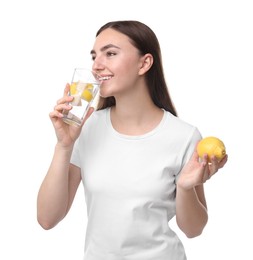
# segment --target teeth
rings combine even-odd
[[[107,80],[111,78],[110,76],[106,76],[104,77],[100,77],[99,80]]]

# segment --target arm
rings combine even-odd
[[[199,162],[199,158],[195,149],[191,158],[181,171],[179,179],[177,183],[176,204],[176,220],[179,227],[189,238],[197,236],[201,234],[208,220],[207,207],[204,193],[204,189],[203,184],[215,174],[218,170],[224,166],[227,160],[227,155],[223,160],[218,162],[216,157],[212,158],[211,164],[208,164],[207,159],[207,155],[205,155],[202,162]]]
[[[81,180],[80,168],[77,167],[69,163],[70,158],[72,149],[63,149],[56,144],[54,155],[50,166],[48,172],[43,181],[39,190],[37,202],[37,218],[39,223],[44,229],[48,229],[52,228],[60,221],[65,217],[71,206],[75,196],[76,192]]]
[[[189,238],[197,236],[201,234],[207,222],[208,218],[206,202],[205,201],[203,185],[193,188],[189,190],[186,190],[178,185],[177,187],[176,202],[176,220],[179,227]]]
[[[70,110],[71,106],[67,105],[74,97],[68,96],[69,84],[67,84],[62,98],[58,100],[57,104],[54,109],[49,115],[54,127],[57,139],[55,150],[51,164],[38,192],[37,205],[37,219],[40,225],[45,229],[49,229],[53,227],[65,217],[71,206],[75,196],[76,192],[81,180],[81,169],[71,164],[70,165],[70,160],[74,144],[81,131],[81,127],[77,127],[69,125],[63,122],[62,117],[62,109]],[[93,111],[94,109],[90,108],[83,123],[86,121]]]

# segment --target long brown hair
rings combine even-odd
[[[177,117],[177,113],[170,96],[167,85],[165,79],[163,70],[162,59],[161,51],[159,42],[154,32],[146,25],[138,21],[128,20],[124,20],[122,21],[114,21],[107,23],[100,28],[96,33],[96,37],[103,31],[108,28],[113,29],[129,37],[132,43],[139,51],[142,56],[149,53],[153,56],[153,62],[152,66],[146,74],[146,82],[152,99],[155,105],[168,111]],[[114,106],[116,102],[114,97],[106,97],[108,98],[99,97],[97,108],[99,110],[109,107]]]

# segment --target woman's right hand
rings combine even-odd
[[[74,98],[68,95],[70,87],[70,86],[71,85],[67,84],[64,90],[64,94],[62,98],[58,100],[56,106],[55,106],[53,111],[49,113],[49,116],[53,124],[55,130],[58,143],[59,144],[66,148],[73,145],[76,140],[80,134],[83,125],[88,118],[92,113],[94,110],[94,108],[90,108],[81,126],[79,127],[70,125],[66,123],[62,120],[63,116],[62,112],[64,111],[62,110],[71,110],[72,108],[73,107],[69,104],[73,99]]]

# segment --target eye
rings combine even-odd
[[[116,54],[116,53],[112,51],[109,51],[105,54],[109,57],[117,55]]]
[[[91,55],[91,60],[94,61],[96,57],[95,55]]]

